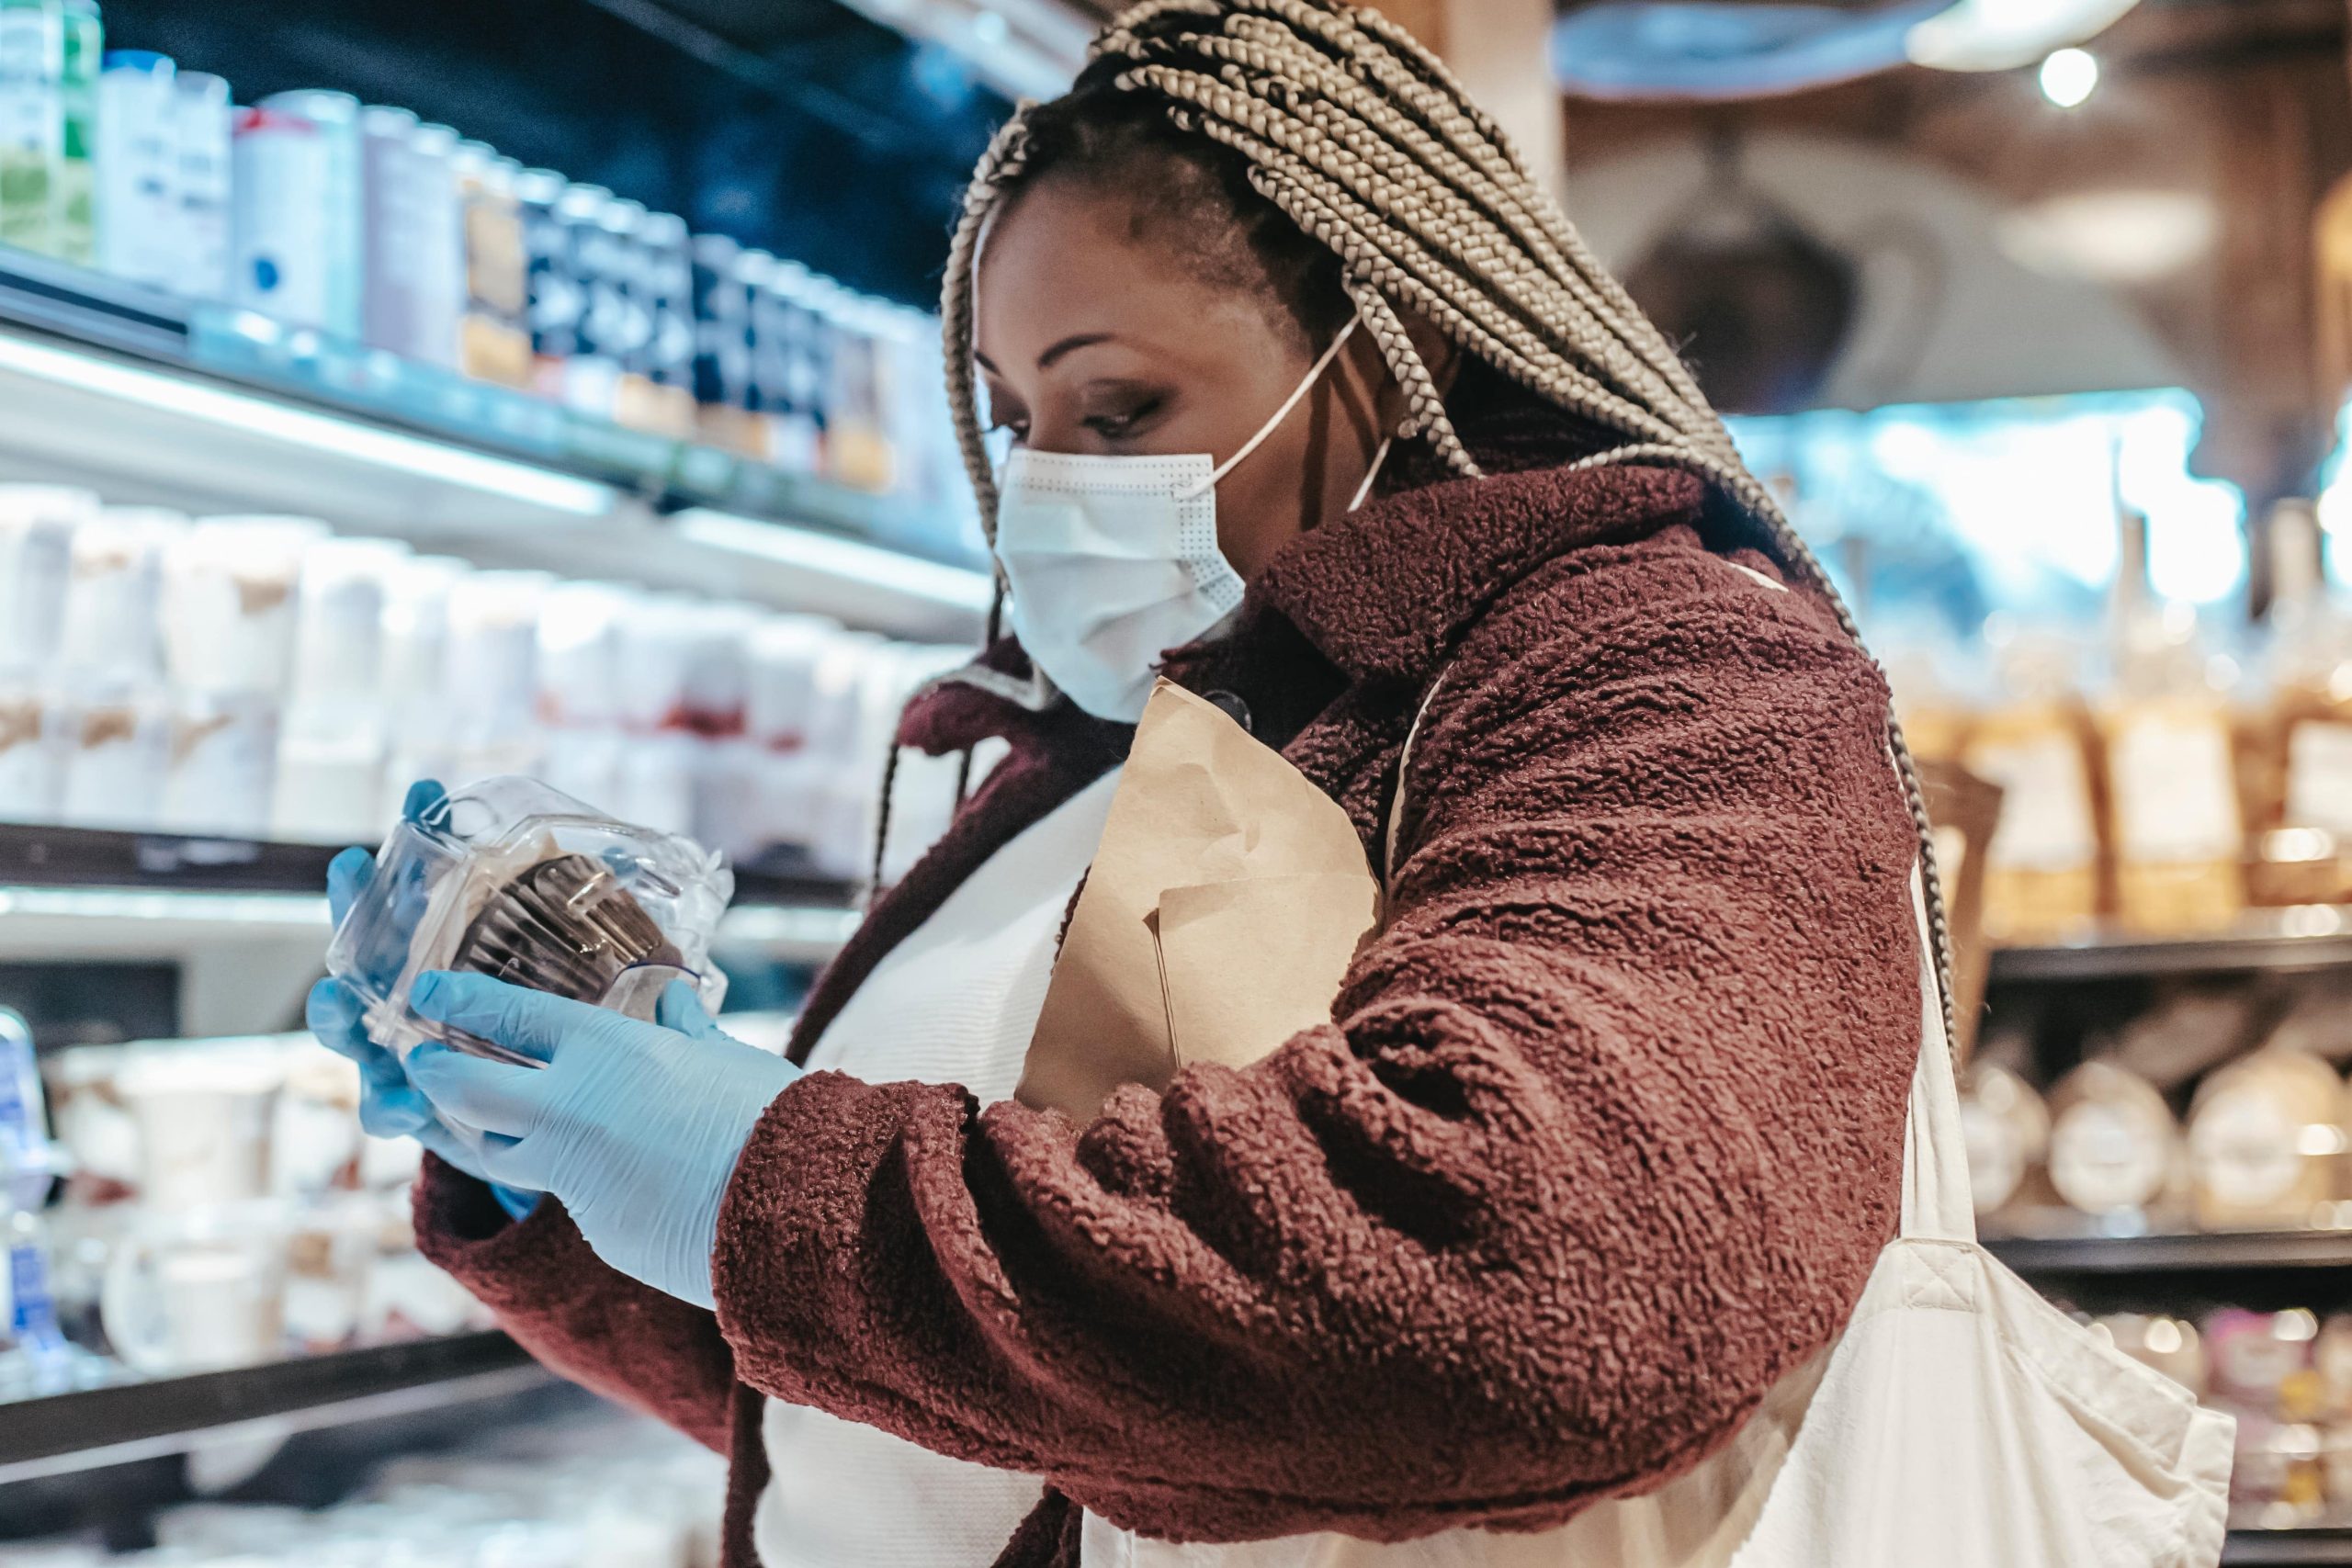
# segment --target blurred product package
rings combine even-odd
[[[624,818],[696,837],[742,863],[846,879],[865,874],[885,761],[906,698],[967,650],[901,644],[817,618],[531,571],[480,570],[389,540],[338,536],[315,519],[277,516],[189,517],[156,507],[108,507],[89,492],[52,486],[0,486],[0,819],[328,842],[362,841],[380,828],[416,777],[457,784],[502,773],[528,773]],[[893,863],[901,866],[944,829],[961,760],[904,761],[892,829]]]

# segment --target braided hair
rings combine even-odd
[[[1147,151],[1194,176],[1178,186],[1219,186],[1231,234],[1250,245],[1303,327],[1315,333],[1318,309],[1352,307],[1405,397],[1398,437],[1423,441],[1446,470],[1476,478],[1481,470],[1449,419],[1442,390],[1407,332],[1408,312],[1525,391],[1608,434],[1611,439],[1572,468],[1644,460],[1691,469],[1739,506],[1860,641],[1853,617],[1770,491],[1744,467],[1728,432],[1672,346],[1591,253],[1555,202],[1535,185],[1510,142],[1434,55],[1378,13],[1334,0],[1143,0],[1107,24],[1071,93],[1045,106],[1023,105],[997,134],[978,167],[953,237],[942,299],[950,408],[985,526],[993,538],[998,495],[983,437],[975,375],[974,302],[977,254],[990,217],[1032,180],[1058,166],[1102,165]],[[1956,1038],[1948,927],[1925,802],[1908,749],[1890,711],[1886,731],[1915,823],[1947,1030]]]

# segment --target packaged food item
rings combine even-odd
[[[2094,1217],[2143,1213],[2157,1205],[2172,1190],[2180,1156],[2178,1128],[2162,1096],[2141,1077],[2107,1062],[2093,1060],[2075,1069],[2051,1092],[2050,1180],[2061,1200]]]
[[[2271,601],[2265,645],[2258,661],[2264,702],[2250,744],[2250,820],[2261,831],[2256,862],[2265,902],[2278,904],[2352,900],[2352,617],[2331,599],[2322,567],[2322,538],[2316,513],[2309,502],[2290,501],[2275,509],[2265,530],[2270,566]]]
[[[100,82],[98,173],[99,266],[115,276],[155,287],[174,287],[179,227],[176,127],[178,92],[175,62],[153,51],[118,50],[106,52]]]
[[[2327,1064],[2299,1052],[2270,1046],[2211,1076],[2200,1087],[2190,1109],[2188,1135],[2195,1221],[2211,1230],[2288,1228],[2324,1220],[2340,1190],[2343,1156],[2351,1144],[2339,1122],[2344,1088]]]
[[[450,585],[447,607],[447,641],[435,700],[445,705],[449,771],[444,782],[459,783],[500,774],[536,773],[544,749],[537,718],[537,624],[541,604],[555,578],[543,572],[498,570],[469,573]]]
[[[539,714],[547,745],[538,777],[566,794],[601,807],[623,800],[620,777],[625,743],[621,722],[621,627],[643,603],[643,597],[617,586],[591,582],[560,583],[548,592],[538,621]]]
[[[1979,1215],[1997,1214],[2027,1194],[2030,1179],[2041,1172],[2048,1156],[2051,1124],[2048,1110],[2040,1097],[2021,1077],[1994,1063],[1977,1062],[1969,1068],[1961,1100],[1962,1125],[1966,1141],[1972,1195]]]
[[[206,694],[245,693],[278,694],[289,684],[297,620],[297,595],[305,552],[329,536],[325,524],[308,518],[256,516],[204,518],[168,542],[162,552],[162,603],[166,671],[175,685]]]
[[[382,776],[389,741],[384,682],[386,601],[390,579],[407,564],[408,547],[386,539],[330,539],[314,545],[303,554],[293,680],[280,732],[273,817],[277,837],[303,841],[354,842],[375,831],[381,819]]]
[[[174,130],[177,152],[178,233],[181,250],[175,287],[190,299],[208,301],[228,300],[233,290],[232,180],[233,118],[229,83],[218,75],[182,70],[175,80]]]
[[[137,1181],[143,1209],[152,1212],[212,1209],[266,1197],[269,1193],[277,1103],[287,1077],[283,1055],[252,1041],[148,1042],[125,1048],[111,1088],[136,1126],[139,1152]]]
[[[174,1375],[253,1364],[279,1358],[284,1348],[288,1216],[282,1205],[265,1200],[205,1209],[148,1213],[117,1249],[104,1281],[101,1311],[107,1337],[117,1356],[150,1375]]]
[[[66,76],[64,16],[60,0],[0,0],[0,244],[54,254],[61,249],[53,230],[54,188],[61,183],[64,147]]]
[[[2092,785],[2089,719],[2075,689],[2074,650],[2054,637],[2019,633],[2002,650],[2002,694],[1975,718],[1962,753],[1966,769],[2003,790],[1999,818],[1985,853],[1984,926],[1988,938],[2009,942],[2055,942],[2080,936],[2091,929],[2099,910],[2099,841]]]
[[[238,111],[234,123],[232,197],[236,288],[235,302],[290,326],[323,329],[328,325],[334,299],[332,229],[340,194],[333,188],[336,159],[328,133],[311,119],[286,110],[255,107]]]
[[[62,134],[60,154],[50,189],[50,253],[69,263],[85,266],[95,265],[96,254],[96,173],[99,81],[104,59],[104,33],[96,0],[62,0]]]
[[[2295,1375],[2310,1371],[2319,1327],[2317,1316],[2304,1308],[2268,1314],[2230,1307],[2209,1315],[2204,1324],[2204,1339],[2210,1368],[2211,1397],[2232,1409],[2276,1416],[2279,1410],[2280,1392]]]
[[[460,143],[454,163],[463,213],[467,292],[460,329],[459,367],[469,376],[504,385],[526,389],[532,382],[531,345],[526,319],[529,261],[526,252],[522,213],[515,190],[521,166],[480,142]]]
[[[0,820],[21,822],[55,821],[62,782],[62,729],[49,721],[53,698],[28,679],[0,675]]]
[[[2312,1366],[2320,1380],[2323,1411],[2332,1419],[2352,1420],[2352,1314],[2335,1313],[2325,1317],[2313,1342]],[[2352,1492],[2345,1492],[2342,1495],[2352,1499]]]
[[[247,691],[213,694],[186,688],[173,694],[167,753],[157,822],[165,831],[254,838],[266,837],[272,824],[272,799],[278,762],[279,704],[275,693]]]
[[[68,825],[136,830],[154,828],[160,815],[170,755],[172,719],[164,689],[151,682],[90,680],[77,682],[49,703],[42,718],[58,761],[58,819]]]
[[[347,342],[360,342],[364,326],[364,295],[366,283],[364,152],[360,102],[348,94],[324,89],[296,89],[270,95],[259,101],[259,108],[290,115],[313,127],[327,169],[316,226],[324,252],[314,263],[323,274],[323,310],[320,325]]]
[[[160,637],[162,557],[189,527],[185,515],[163,509],[111,507],[81,523],[73,532],[70,577],[64,599],[56,664],[69,677],[141,682],[157,680],[162,673]]]
[[[453,767],[453,716],[442,693],[448,657],[448,604],[457,585],[471,573],[468,563],[455,558],[426,556],[405,560],[388,573],[385,588],[380,706],[389,734],[382,797],[368,827],[397,815],[409,784],[421,778],[448,779]]]
[[[572,225],[565,209],[569,188],[562,175],[547,169],[528,169],[515,176],[514,194],[526,271],[524,324],[529,337],[533,366],[531,385],[542,397],[560,398],[562,367],[577,350],[580,322],[584,302],[575,266]]]
[[[2227,691],[2216,679],[2191,605],[2157,603],[2147,582],[2146,517],[2128,511],[2122,516],[2121,558],[2110,615],[2110,682],[2098,710],[2110,805],[2117,917],[2128,929],[2161,937],[2225,929],[2245,904],[2241,863],[2245,827],[2239,799],[2232,715]]]
[[[635,231],[646,209],[639,203],[616,198],[597,187],[582,187],[581,204],[593,209],[593,218],[578,230],[577,266],[585,300],[576,352],[565,367],[563,400],[575,411],[597,420],[616,418],[623,401],[622,379],[641,354],[650,330],[641,311],[643,298]]]
[[[2306,1423],[2286,1422],[2264,1416],[2242,1415],[2238,1418],[2236,1455],[2231,1480],[2233,1522],[2256,1529],[2292,1529],[2311,1524],[2325,1511],[2326,1495],[2320,1428]]]
[[[378,325],[398,331],[401,341],[379,344],[423,363],[455,369],[459,359],[462,320],[467,295],[464,206],[457,168],[459,135],[447,125],[423,124],[410,127],[400,168],[401,218],[392,230],[370,240],[379,256],[393,246],[405,247],[408,256],[398,264],[402,283],[394,309]]]
[[[0,486],[0,672],[23,675],[43,669],[55,657],[62,630],[62,615],[72,575],[74,531],[99,513],[98,498],[88,491],[54,486]]]
[[[502,1058],[500,1048],[416,1016],[407,1006],[411,986],[427,969],[469,970],[650,1019],[665,985],[689,980],[715,1013],[726,981],[708,956],[709,939],[732,891],[732,875],[716,856],[683,838],[628,826],[532,780],[501,776],[453,792],[421,821],[402,819],[388,836],[369,887],[346,915],[328,950],[327,967],[362,997],[372,1035],[403,1052],[426,1038]]]

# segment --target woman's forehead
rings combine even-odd
[[[1048,179],[1021,192],[992,218],[981,240],[976,272],[977,348],[999,367],[1030,363],[1057,341],[1074,333],[1141,331],[1154,324],[1188,323],[1187,332],[1212,325],[1257,324],[1278,307],[1261,268],[1255,279],[1235,276],[1231,265],[1204,265],[1199,243],[1170,243],[1176,219],[1151,212],[1144,201],[1073,181]]]

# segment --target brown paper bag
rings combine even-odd
[[[1359,945],[1378,921],[1379,886],[1347,813],[1276,752],[1255,739],[1214,705],[1162,680],[1149,698],[1111,807],[1104,833],[1058,953],[1016,1098],[1090,1121],[1112,1089],[1128,1081],[1163,1088],[1181,1065],[1207,1060],[1240,1067],[1261,1058],[1301,1030],[1329,1020],[1331,1002]]]

